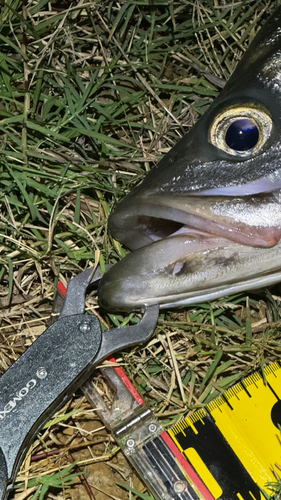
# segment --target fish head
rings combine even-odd
[[[168,307],[195,303],[199,301],[212,299],[233,292],[260,287],[280,280],[281,216],[280,196],[281,190],[281,8],[279,8],[257,35],[219,96],[194,126],[149,173],[141,184],[126,196],[109,218],[109,230],[114,237],[133,251],[108,271],[101,281],[98,292],[101,303],[108,308],[122,310],[138,309],[144,306],[157,303],[162,307]]]

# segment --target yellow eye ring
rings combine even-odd
[[[252,104],[245,106],[237,106],[226,109],[217,116],[213,122],[209,130],[209,135],[208,139],[211,144],[231,155],[246,158],[259,153],[271,134],[273,126],[273,122],[269,114]],[[236,134],[233,144],[230,144],[229,136]],[[244,143],[243,140],[243,123],[246,131],[246,140],[244,135]],[[247,144],[248,140],[249,148]]]

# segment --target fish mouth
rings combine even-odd
[[[169,307],[194,303],[242,290],[248,287],[255,288],[278,281],[280,266],[276,248],[281,238],[281,215],[279,199],[279,190],[272,192],[236,197],[205,194],[199,193],[193,196],[148,194],[144,196],[126,197],[124,205],[111,216],[110,225],[120,240],[133,251],[107,272],[100,284],[99,297],[103,306],[119,310],[138,309],[143,306],[157,303],[162,307]]]
[[[134,250],[153,242],[182,234],[190,236],[199,237],[203,235],[212,238],[222,237],[239,244],[257,247],[270,247],[276,245],[281,237],[281,217],[278,191],[274,195],[270,193],[263,193],[259,195],[233,198],[220,196],[179,196],[175,195],[167,196],[152,195],[140,200],[130,210],[124,227],[126,234],[118,234],[121,241]],[[128,225],[135,228],[129,231]]]

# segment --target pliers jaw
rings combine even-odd
[[[131,347],[135,345],[140,344],[148,340],[153,333],[158,320],[159,310],[158,305],[144,307],[144,314],[142,319],[138,324],[131,326],[126,326],[109,330],[104,332],[100,349],[94,361],[95,366],[106,358],[111,354],[124,348]],[[67,292],[62,310],[60,314],[59,319],[78,314],[83,314],[85,310],[85,297],[88,289],[99,282],[102,277],[102,273],[99,267],[95,270],[89,268],[72,279],[68,285]]]
[[[85,299],[87,291],[90,287],[99,282],[102,277],[102,272],[99,266],[96,270],[92,269],[93,268],[88,269],[74,277],[69,283],[67,289],[67,293],[65,298],[63,307],[59,317],[62,318],[62,317],[71,316],[75,314],[83,314],[85,310]]]

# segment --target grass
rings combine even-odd
[[[77,465],[74,463],[62,470],[57,473],[32,479],[27,483],[27,488],[30,494],[35,491],[34,495],[31,496],[32,500],[43,500],[46,496],[50,488],[55,489],[62,490],[68,489],[72,485],[74,480],[83,473],[71,473],[72,469]]]
[[[46,327],[51,310],[54,291],[58,280],[67,283],[71,277],[90,266],[118,261],[127,251],[107,234],[107,216],[118,201],[130,191],[206,110],[234,69],[252,38],[279,2],[246,0],[242,2],[137,0],[116,2],[108,0],[65,2],[7,0],[0,13],[0,91],[1,95],[0,116],[0,301],[1,313],[0,336],[1,344],[0,367],[2,374]],[[278,287],[273,291],[250,297],[242,294],[198,307],[160,314],[156,336],[146,347],[131,350],[119,358],[137,388],[165,425],[171,425],[184,415],[210,401],[242,377],[279,357],[280,347],[279,317],[280,291]],[[91,464],[106,463],[109,471],[117,470],[132,489],[116,446],[107,435],[83,398],[79,394],[59,412],[59,419],[36,441],[21,470],[19,478],[28,487],[28,481],[57,471],[72,459],[63,452],[53,455],[49,451],[68,448],[82,467]],[[102,313],[104,322],[110,326],[124,324],[125,316]],[[93,295],[87,303],[88,312],[98,313],[98,302]],[[46,459],[31,461],[31,455],[49,452]],[[120,498],[127,498],[122,489],[116,490]],[[81,428],[93,426],[89,434]],[[103,500],[104,495],[98,491],[97,497]],[[93,446],[93,451],[86,453],[87,447]],[[75,448],[79,444],[84,453]]]

